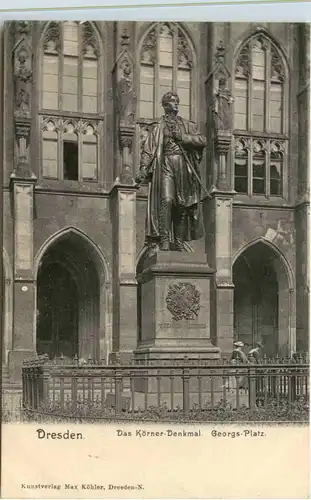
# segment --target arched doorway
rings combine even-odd
[[[79,353],[78,319],[79,291],[73,275],[60,263],[53,261],[44,265],[40,270],[38,278],[38,299],[37,330],[38,334],[37,349],[38,353],[48,353],[51,358],[58,357],[62,354],[67,357],[72,358]]]
[[[101,284],[98,257],[86,240],[74,231],[68,231],[58,237],[46,250],[41,258],[37,275],[37,311],[36,334],[36,348],[38,354],[47,353],[51,359],[63,355],[71,359],[76,355],[85,359],[89,357],[96,359],[100,358],[99,350],[100,336],[99,332],[100,318],[100,294]]]
[[[289,355],[295,348],[294,343],[294,312],[291,287],[286,269],[275,250],[269,245],[259,240],[245,249],[236,259],[233,266],[234,298],[234,336],[248,346],[253,346],[257,340],[264,344],[264,352],[269,358],[277,354],[281,356]]]

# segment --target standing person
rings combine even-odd
[[[231,357],[231,362],[235,360],[236,360],[235,363],[245,364],[249,362],[248,361],[247,357],[244,352],[243,353],[242,347],[244,347],[244,343],[240,341],[237,341],[233,343],[233,349]]]
[[[248,357],[250,361],[257,364],[259,363],[262,356],[262,351],[263,347],[264,347],[262,343],[258,341],[255,345],[256,345],[256,347],[251,349],[248,354]]]
[[[259,364],[262,356],[261,353],[262,353],[263,345],[262,343],[258,341],[255,345],[256,347],[251,349],[248,353],[248,358],[250,363]],[[257,373],[256,378],[256,398],[257,404],[260,404],[265,392],[267,389],[264,384],[264,378]]]
[[[199,239],[203,236],[203,225],[201,201],[201,188],[206,191],[201,181],[199,167],[206,144],[206,138],[201,134],[197,132],[195,123],[184,119],[178,116],[179,98],[175,92],[168,92],[162,96],[164,115],[157,121],[152,123],[142,149],[140,169],[135,179],[138,184],[149,181],[149,188],[146,233],[146,243],[150,245],[159,245],[161,250],[167,251],[173,249],[179,251],[184,250],[184,242]]]
[[[242,349],[244,347],[244,343],[240,341],[237,341],[233,343],[233,349],[231,357],[230,363],[234,365],[238,365],[247,364],[248,362],[247,356],[245,354]],[[235,389],[236,388],[236,384],[237,382],[239,388],[245,388],[245,385],[246,379],[244,375],[237,378],[239,379],[236,379],[235,375],[234,377],[230,377],[229,385],[231,389]]]

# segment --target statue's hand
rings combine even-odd
[[[182,134],[180,130],[176,128],[172,131],[172,135],[173,139],[177,142],[181,142],[182,138]]]

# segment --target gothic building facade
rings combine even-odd
[[[302,24],[268,23],[238,23],[54,22],[15,22],[6,24],[4,43],[4,75],[3,240],[4,284],[3,319],[3,363],[14,377],[19,377],[22,360],[34,353],[109,360],[115,352],[127,358],[139,344],[137,269],[145,251],[144,240],[147,186],[138,189],[133,180],[139,167],[140,148],[149,123],[162,114],[161,97],[167,91],[176,90],[180,98],[180,116],[196,122],[208,141],[201,168],[202,181],[212,197],[204,201],[205,238],[189,246],[189,252],[199,246],[205,250],[208,264],[214,271],[211,299],[211,334],[213,343],[225,354],[231,351],[233,339],[238,338],[250,346],[260,339],[267,355],[289,355],[294,351],[305,351],[308,344],[308,301],[307,224],[309,200],[308,174],[309,148],[309,26]]]

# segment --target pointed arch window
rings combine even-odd
[[[43,37],[41,101],[40,115],[42,136],[41,149],[41,174],[43,178],[67,181],[98,181],[100,140],[103,129],[100,101],[100,84],[102,80],[99,47],[99,40],[90,22],[82,23],[70,21],[49,23]]]
[[[99,49],[97,37],[90,23],[80,23],[72,21],[61,22],[50,22],[44,34],[43,47],[42,95],[41,109],[88,113],[97,113],[99,109],[98,95],[99,91]]]
[[[175,23],[158,23],[152,27],[144,37],[139,56],[140,68],[140,87],[139,85],[140,96],[139,119],[151,120],[161,115],[163,111],[161,103],[161,99],[164,94],[169,91],[176,91],[180,98],[180,115],[186,119],[191,119],[193,112],[192,108],[194,95],[193,74],[193,51],[187,37],[180,27]]]
[[[235,119],[234,126],[236,130],[245,130],[257,132],[276,133],[285,133],[285,122],[284,118],[285,98],[285,71],[283,62],[280,54],[278,50],[272,42],[262,35],[254,37],[241,48],[236,61],[234,89],[235,99]]]
[[[287,124],[288,81],[286,79],[285,63],[277,46],[263,33],[257,33],[242,46],[237,56],[235,64],[234,91],[234,132],[236,140],[235,144],[234,161],[235,166],[234,177],[235,188],[237,192],[254,196],[284,196],[285,190],[285,179],[284,170],[286,166],[284,159],[288,147]],[[279,158],[275,158],[275,147],[279,152]],[[241,173],[243,169],[243,180],[241,180]]]

